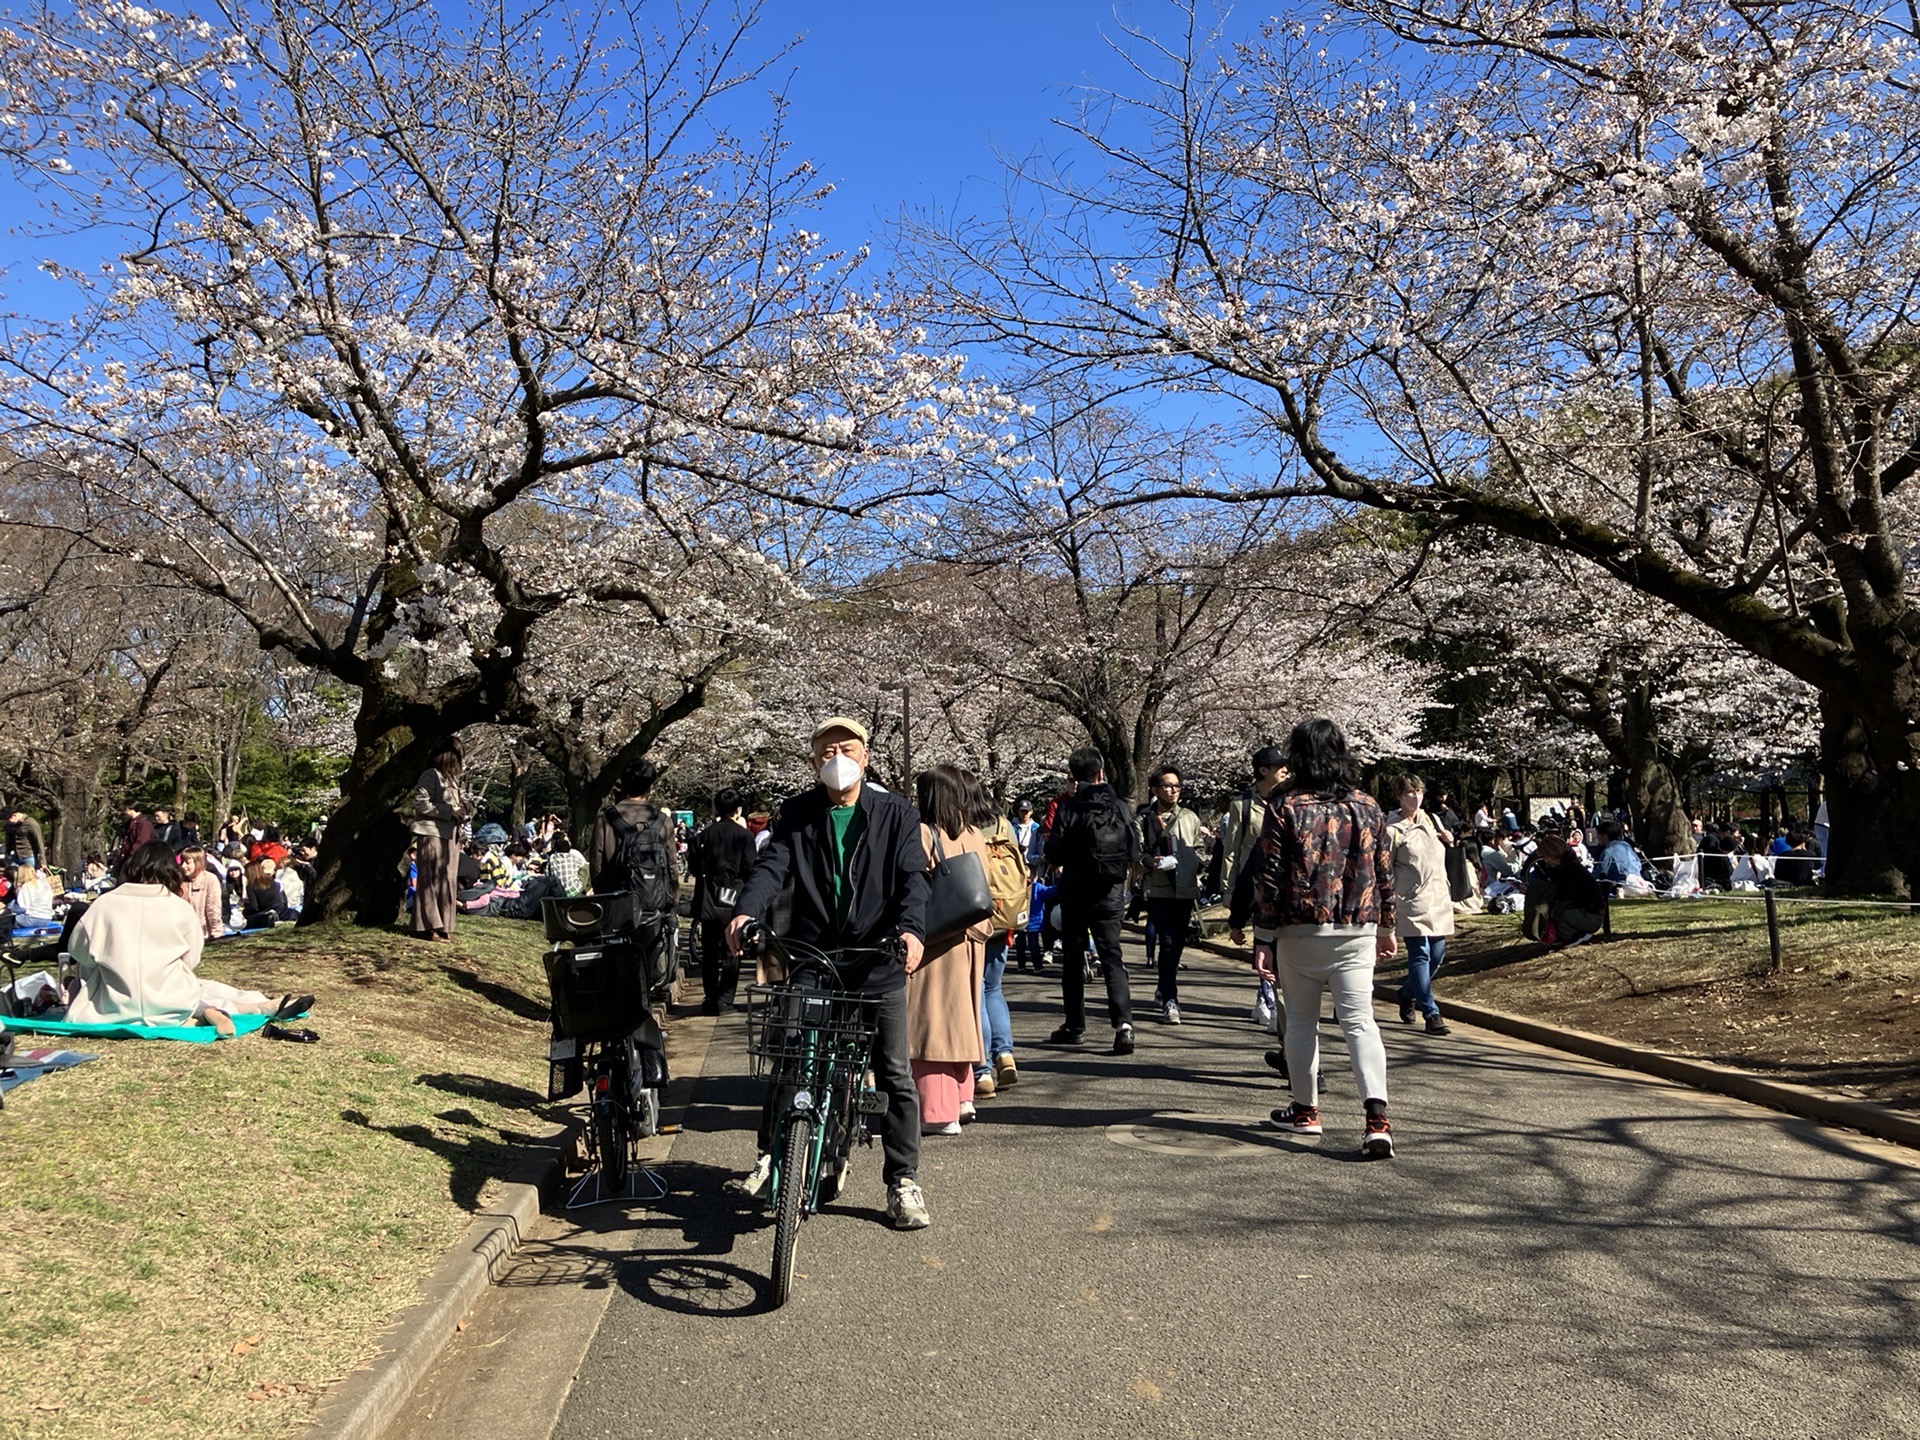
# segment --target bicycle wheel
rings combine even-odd
[[[784,1306],[791,1289],[799,1227],[802,1220],[802,1202],[808,1188],[814,1121],[808,1116],[795,1116],[787,1124],[780,1170],[780,1192],[776,1203],[775,1238],[772,1278],[774,1307]]]
[[[620,1191],[626,1186],[629,1173],[633,1127],[630,1081],[625,1064],[618,1060],[612,1064],[608,1094],[596,1102],[594,1116],[603,1183],[609,1190]]]

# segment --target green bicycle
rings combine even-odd
[[[846,990],[840,966],[892,952],[854,948],[830,953],[789,941],[778,946],[787,963],[787,980],[778,984],[747,987],[748,1046],[755,1077],[767,1079],[773,1096],[770,1203],[776,1219],[772,1282],[774,1307],[784,1305],[791,1291],[799,1228],[805,1219],[844,1191],[853,1146],[872,1142],[867,1117],[885,1111],[886,1099],[871,1083],[869,1064],[877,1029],[879,998]],[[775,947],[770,935],[756,925],[744,936],[748,948],[763,954]]]

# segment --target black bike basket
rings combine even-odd
[[[783,1084],[811,1084],[823,1063],[838,1068],[867,1067],[877,1029],[879,996],[776,985],[754,985],[747,988],[748,1047],[754,1076]]]
[[[649,1018],[649,983],[642,947],[625,938],[602,943],[553,949],[546,954],[545,961],[554,1011],[564,1034],[579,1040],[607,1040],[632,1032]]]

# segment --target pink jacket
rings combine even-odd
[[[223,915],[223,884],[209,871],[204,869],[186,887],[185,897],[200,920],[205,938],[218,938],[225,934]]]

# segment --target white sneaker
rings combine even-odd
[[[924,1126],[922,1131],[923,1135],[934,1136],[956,1136],[962,1133],[961,1121],[956,1120],[937,1125]]]
[[[973,1101],[962,1102],[959,1111],[959,1124],[964,1125],[975,1120],[977,1116],[977,1111]]]
[[[1163,1014],[1164,1022],[1170,1025],[1180,1025],[1182,1021],[1178,1001],[1168,1000],[1163,1003]]]
[[[1276,1018],[1274,1007],[1263,994],[1257,999],[1252,1011],[1252,1018],[1255,1024],[1264,1030],[1273,1030]]]
[[[888,1213],[895,1228],[901,1230],[915,1230],[930,1226],[930,1215],[921,1189],[913,1179],[897,1181],[889,1190]]]
[[[772,1161],[771,1154],[763,1154],[758,1157],[754,1168],[736,1182],[740,1190],[750,1198],[758,1200],[765,1198],[770,1189]]]

